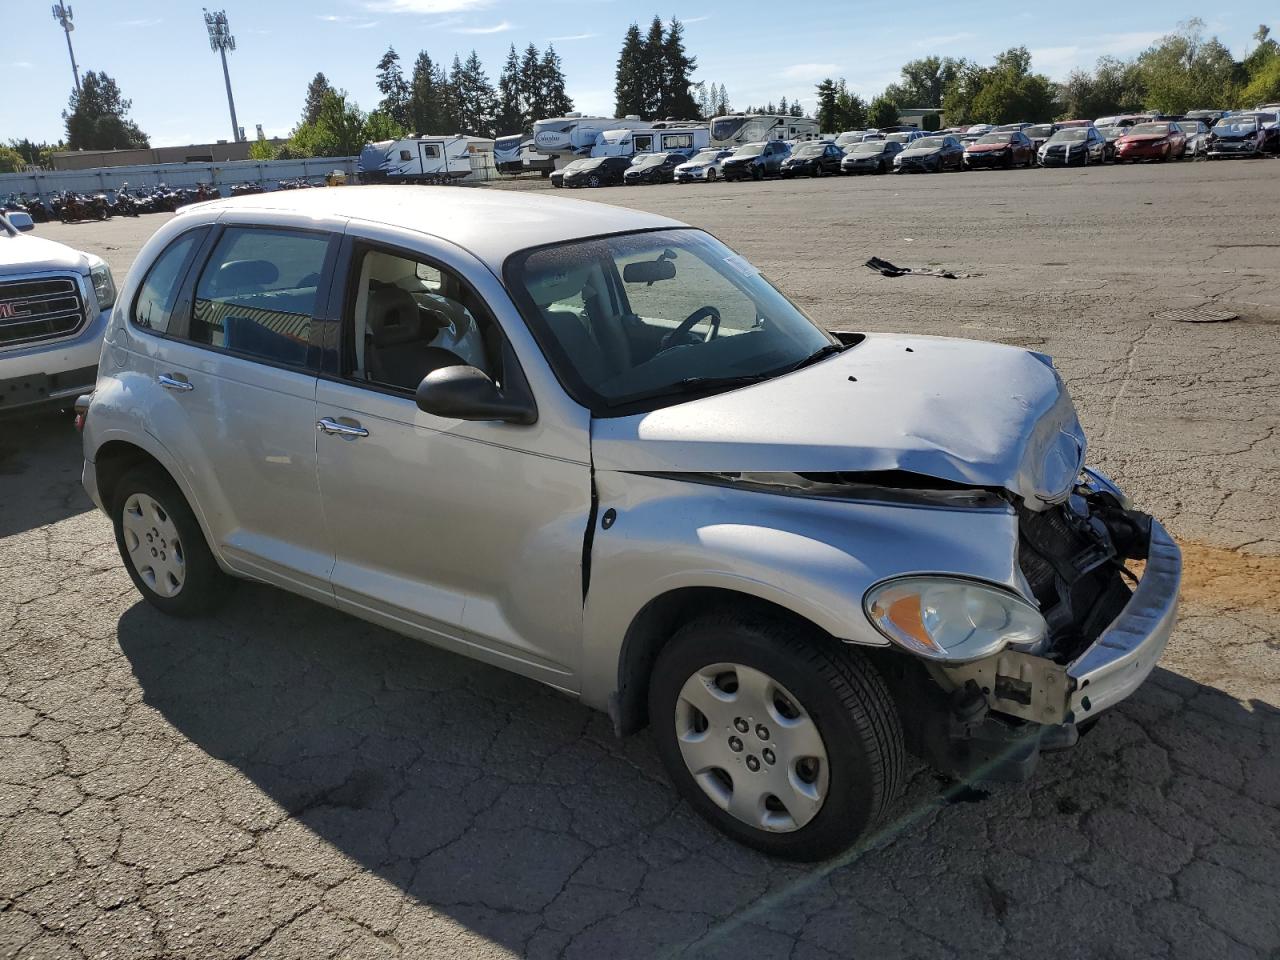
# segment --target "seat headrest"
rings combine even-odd
[[[397,287],[378,287],[369,290],[366,317],[368,329],[376,346],[388,346],[407,342],[422,338],[422,326],[417,303],[411,294]]]
[[[265,259],[229,261],[223,263],[218,269],[213,281],[213,286],[216,292],[244,292],[267,287],[279,280],[279,271],[275,264]]]

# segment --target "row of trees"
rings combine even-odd
[[[710,95],[700,104],[692,92],[692,74],[696,68],[696,58],[689,56],[685,48],[683,23],[673,17],[668,28],[659,16],[655,15],[645,36],[636,23],[631,24],[625,35],[617,64],[615,90],[615,117],[635,115],[645,119],[691,119],[705,115],[714,98]],[[727,97],[722,86],[715,107],[727,106]]]
[[[1176,114],[1199,108],[1250,108],[1262,102],[1280,100],[1280,48],[1265,25],[1254,34],[1256,44],[1248,56],[1237,62],[1217,37],[1206,37],[1204,22],[1193,18],[1130,61],[1103,56],[1093,70],[1076,70],[1060,85],[1031,69],[1031,55],[1025,47],[1014,47],[998,55],[989,66],[968,60],[931,56],[904,64],[900,79],[868,104],[848,89],[844,79],[825,79],[817,86],[818,104],[817,118],[823,130],[830,131],[895,124],[901,107],[941,108],[947,125],[1085,118],[1147,110]]]

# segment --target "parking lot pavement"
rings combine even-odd
[[[1160,670],[1068,753],[1046,756],[1034,782],[948,793],[922,768],[870,848],[832,864],[802,867],[773,862],[721,839],[675,799],[646,736],[615,742],[604,718],[532,683],[430,648],[264,587],[244,584],[216,621],[169,622],[141,603],[116,558],[109,525],[79,492],[77,440],[63,418],[5,424],[0,443],[0,949],[3,957],[645,957],[1280,957],[1280,303],[1280,223],[1260,214],[1280,202],[1280,163],[1264,161],[781,183],[618,189],[576,195],[667,213],[712,230],[755,262],[820,321],[835,328],[912,331],[1005,340],[1054,355],[1091,435],[1091,459],[1117,475],[1181,539],[1187,563],[1183,618]],[[161,217],[38,230],[105,255],[120,275]],[[1154,318],[1160,310],[1208,303],[1240,313],[1232,324],[1181,324]],[[860,266],[869,255],[978,276],[884,278]]]

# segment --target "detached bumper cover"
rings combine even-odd
[[[1180,550],[1162,525],[1152,519],[1146,569],[1139,584],[1120,614],[1077,659],[1065,667],[1045,658],[1008,650],[987,659],[941,668],[953,685],[962,686],[971,679],[985,692],[990,710],[1044,725],[1076,724],[1097,715],[1128,697],[1145,681],[1162,655],[1175,626],[1182,564]]]

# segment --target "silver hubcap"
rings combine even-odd
[[[804,827],[821,809],[830,783],[827,754],[820,732],[797,698],[767,674],[741,664],[710,664],[688,678],[681,690],[675,708],[676,734],[683,759],[699,786],[720,807],[749,826],[772,832],[790,832]]]
[[[182,588],[185,577],[185,554],[176,528],[171,517],[161,504],[146,494],[139,493],[130,496],[125,502],[121,518],[126,550],[136,571],[149,588],[162,597],[174,597]]]

